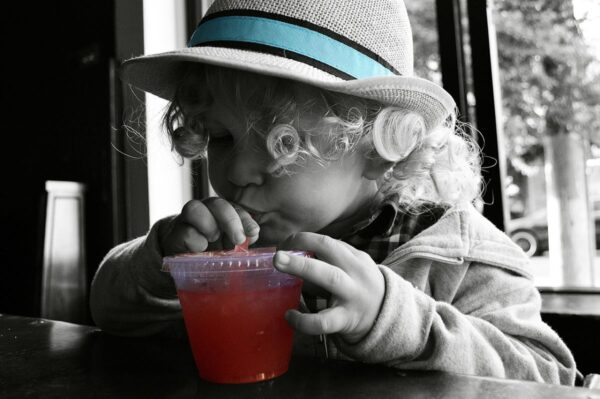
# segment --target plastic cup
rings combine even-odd
[[[281,375],[287,371],[292,351],[293,331],[284,318],[285,310],[298,308],[302,284],[301,278],[277,271],[272,264],[275,248],[256,248],[246,252],[224,251],[182,255],[163,259],[164,270],[168,270],[175,282],[191,347],[200,377],[211,382],[235,384],[267,380]],[[309,256],[305,251],[290,251],[298,255]]]

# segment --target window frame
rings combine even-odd
[[[500,118],[500,92],[495,51],[494,33],[489,23],[490,17],[487,1],[475,0],[465,0],[471,52],[470,63],[473,91],[476,102],[473,115],[469,115],[467,96],[467,66],[463,36],[461,0],[436,0],[442,79],[444,87],[453,97],[457,105],[461,121],[475,125],[482,134],[477,134],[475,139],[484,152],[486,159],[495,159],[493,163],[484,165],[483,175],[485,188],[483,195],[483,215],[491,221],[500,230],[504,231],[508,214],[506,198],[503,185],[505,170],[504,165],[505,159],[502,153]]]
[[[111,64],[110,72],[111,90],[111,141],[113,148],[111,152],[111,188],[113,212],[113,241],[115,245],[140,236],[147,233],[149,226],[148,165],[140,159],[144,156],[144,143],[134,144],[125,126],[128,122],[137,118],[133,113],[141,108],[145,107],[145,97],[143,92],[122,83],[118,75],[118,68],[122,61],[129,58],[134,54],[140,54],[144,53],[143,22],[143,0],[131,0],[122,2],[115,2],[115,59]],[[138,126],[142,132],[144,127]]]

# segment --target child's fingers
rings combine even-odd
[[[186,203],[177,219],[178,223],[194,227],[199,233],[204,235],[209,243],[215,242],[220,238],[222,233],[225,235],[224,242],[230,242],[235,245],[243,243],[246,239],[246,237],[250,237],[250,243],[255,242],[258,238],[259,227],[248,212],[241,208],[237,207],[222,198],[212,197],[203,201],[193,200]]]
[[[317,259],[294,255],[284,251],[278,251],[274,257],[273,262],[276,268],[280,271],[300,277],[320,287],[330,293],[341,298],[348,299],[353,296],[354,289],[354,285],[352,280],[345,271],[340,268]]]
[[[286,312],[285,317],[292,328],[303,333],[313,335],[338,333],[343,332],[349,328],[350,319],[345,308],[339,307],[328,308],[316,314],[310,313],[302,313],[296,310],[290,310]]]
[[[189,225],[181,223],[178,223],[173,226],[170,232],[170,238],[163,243],[162,249],[165,256],[170,256],[187,252],[201,252],[205,251],[208,245],[208,242],[205,236],[200,233],[193,227]]]
[[[184,230],[182,233],[183,242],[186,248],[187,252],[202,252],[206,250],[208,246],[208,241],[206,237],[198,232],[196,229],[190,226],[183,226]]]
[[[346,248],[349,253],[359,261],[358,263],[359,267],[354,269],[351,273],[357,273],[357,277],[363,275],[368,272],[368,265],[376,265],[374,261],[369,254],[356,248],[349,244],[343,241],[338,240],[339,244],[345,248]]]
[[[249,243],[251,244],[255,242],[258,238],[260,228],[258,224],[252,217],[249,212],[239,206],[234,205],[234,207],[238,213],[241,220],[246,237],[250,238]]]
[[[233,244],[237,245],[241,244],[246,240],[246,236],[240,215],[238,213],[231,203],[222,198],[214,197],[204,201],[208,208],[217,222],[219,229],[224,232]]]
[[[357,257],[361,257],[365,255],[369,256],[365,252],[360,250],[345,242],[341,240],[338,240],[340,245],[344,247],[351,253],[355,256]]]
[[[189,225],[196,229],[198,232],[206,237],[208,242],[215,242],[220,236],[220,230],[217,221],[208,208],[203,202],[196,200],[191,200],[185,204],[180,215],[176,219],[177,222]]]
[[[313,252],[317,258],[323,261],[336,266],[347,272],[357,263],[356,258],[341,241],[328,236],[309,232],[300,232],[288,237],[279,247],[279,249],[300,249]]]

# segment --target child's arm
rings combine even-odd
[[[342,350],[367,362],[377,362],[404,369],[431,369],[486,376],[529,380],[573,385],[576,374],[575,364],[571,353],[555,332],[542,321],[540,315],[540,295],[530,280],[495,267],[479,264],[463,265],[467,270],[452,303],[437,301],[385,266],[379,266],[386,279],[386,295],[377,322],[367,337],[356,345],[345,345],[341,342]]]
[[[179,253],[221,248],[227,241],[237,244],[249,237],[251,243],[257,241],[259,228],[248,213],[219,198],[210,198],[203,201],[192,200],[183,207],[181,214],[160,220],[151,229],[147,236],[141,237],[115,247],[106,255],[93,279],[90,296],[90,306],[94,322],[103,329],[114,334],[136,336],[149,335],[182,327],[180,306],[173,281],[170,274],[162,271],[162,257]]]
[[[92,281],[90,296],[90,307],[95,323],[105,331],[120,335],[142,336],[154,334],[169,329],[181,319],[180,307],[172,279],[169,274],[161,271],[162,255],[159,245],[159,230],[175,217],[170,217],[157,222],[147,235],[119,245],[114,248],[106,255]]]
[[[407,267],[423,278],[409,282],[388,267],[379,266],[378,271],[385,278],[381,294],[375,284],[364,285],[356,276],[365,279],[365,270],[373,270],[367,263],[361,275],[355,273],[356,263],[348,258],[342,263],[335,263],[335,253],[343,252],[347,244],[322,239],[303,233],[291,239],[286,245],[311,250],[337,267],[342,273],[332,281],[328,268],[314,260],[295,258],[281,270],[299,275],[331,292],[333,302],[328,309],[317,314],[301,314],[292,311],[288,320],[298,330],[311,334],[325,334],[338,333],[336,342],[341,350],[352,357],[366,362],[381,363],[403,369],[434,369],[470,374],[573,384],[576,372],[572,356],[562,341],[540,318],[540,296],[531,281],[498,268],[481,264],[441,265],[429,260],[421,260]],[[458,289],[447,302],[437,300],[421,291],[441,289],[443,279],[453,276],[461,281],[445,281]],[[353,314],[362,307],[365,320],[373,320],[366,331]],[[370,297],[357,295],[357,285],[370,286]],[[428,273],[438,273],[439,288],[428,286],[433,281]],[[444,267],[463,268],[464,273],[448,273]],[[344,296],[343,291],[351,292],[355,298]],[[379,295],[383,296],[380,307],[376,308]],[[371,316],[374,308],[377,315]]]

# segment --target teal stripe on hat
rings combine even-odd
[[[358,79],[395,74],[380,63],[356,49],[333,38],[305,27],[273,19],[250,16],[224,16],[204,21],[200,24],[190,39],[188,46],[193,47],[214,42],[238,42],[259,44],[293,52],[325,64]]]

